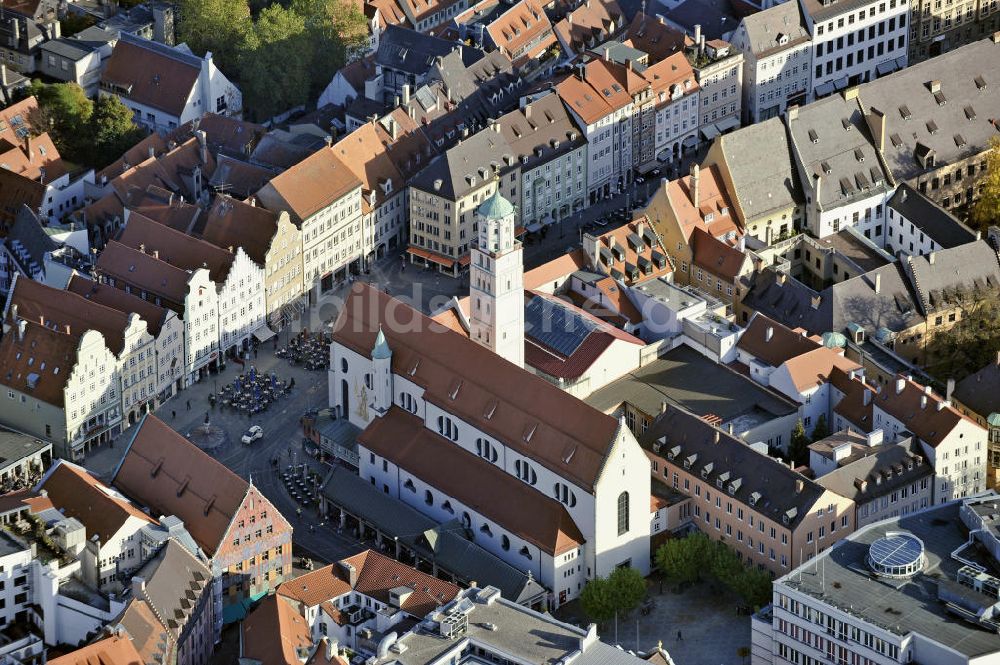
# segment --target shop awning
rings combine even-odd
[[[815,95],[818,97],[822,97],[830,95],[834,92],[834,84],[831,82],[827,82],[816,86],[815,91]]]
[[[459,258],[458,264],[463,267],[467,266],[471,264],[471,253],[468,253]]]
[[[721,133],[715,124],[711,124],[701,128],[700,131],[703,137],[707,141],[713,139]]]
[[[450,269],[454,264],[454,260],[452,259],[421,248],[411,246],[407,250],[410,254],[441,265]]]
[[[734,115],[721,121],[715,125],[720,133],[726,132],[740,126],[740,118]]]
[[[539,231],[543,228],[544,224],[540,222],[536,221],[528,224],[526,228],[528,232],[534,233]]]
[[[843,77],[833,82],[836,91],[841,91],[847,88],[849,83],[849,79],[847,77]]]
[[[261,343],[265,342],[274,337],[276,333],[272,329],[266,325],[263,325],[258,328],[253,334],[256,339]]]
[[[893,72],[896,68],[895,60],[889,60],[884,62],[880,63],[876,66],[876,71],[879,76],[883,76]]]
[[[687,147],[691,147],[695,146],[698,142],[697,136],[692,135],[685,138],[682,142],[683,145]]]

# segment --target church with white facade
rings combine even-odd
[[[354,284],[333,332],[329,378],[330,406],[363,430],[359,437],[359,474],[377,488],[440,523],[459,521],[476,543],[518,569],[530,573],[550,590],[552,606],[576,598],[589,578],[608,575],[618,566],[631,566],[648,575],[650,566],[650,462],[628,428],[620,421],[597,410],[524,369],[524,308],[522,250],[514,234],[517,211],[500,193],[493,193],[477,210],[478,238],[471,257],[470,336],[461,335],[367,284]]]

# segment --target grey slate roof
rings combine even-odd
[[[740,18],[729,0],[685,0],[674,8],[663,12],[668,20],[692,33],[695,25],[701,25],[702,33],[707,40],[717,39],[737,28]]]
[[[33,263],[40,269],[44,264],[44,254],[54,251],[61,246],[50,238],[45,232],[38,218],[32,210],[23,204],[18,211],[13,225],[5,241],[8,247],[12,248],[19,244],[25,250]],[[21,265],[22,270],[29,275],[33,275],[33,270],[26,265]],[[14,251],[14,257],[18,256],[20,252]]]
[[[896,490],[933,474],[933,469],[912,439],[907,443],[885,444],[870,448],[854,459],[849,458],[837,469],[818,478],[817,483],[841,496],[851,499],[859,505],[880,497],[890,495]],[[854,481],[867,481],[863,485]]]
[[[958,382],[952,394],[954,399],[984,418],[988,418],[992,413],[1000,412],[1000,363],[992,362],[991,363]]]
[[[480,586],[491,585],[497,587],[506,598],[516,602],[529,601],[544,590],[538,583],[465,537],[460,525],[455,522],[440,525],[405,504],[386,495],[344,467],[336,466],[327,477],[321,491],[331,502],[356,516],[361,516],[387,534],[398,537],[405,546],[414,550],[423,558],[431,560],[458,577],[476,581]]]
[[[721,145],[733,183],[737,200],[745,221],[776,210],[802,204],[804,200],[801,185],[796,172],[785,127],[781,119],[776,117],[757,124],[751,125],[720,137]],[[772,8],[777,9],[796,2],[787,2]]]
[[[1000,285],[1000,261],[996,250],[985,240],[980,240],[946,250],[942,250],[926,256],[907,256],[906,262],[923,310],[927,314],[950,307],[961,297],[966,297],[971,293],[979,298],[995,297]]]
[[[514,152],[501,133],[492,129],[485,129],[460,142],[435,159],[425,168],[410,180],[409,184],[421,190],[453,200],[460,198],[470,191],[481,187],[493,177],[495,166],[504,174],[516,166]],[[435,186],[440,179],[440,187]]]
[[[819,202],[821,209],[829,209],[891,190],[867,125],[856,100],[845,100],[843,95],[834,95],[799,108],[796,117],[788,120],[793,146],[805,171],[801,175],[813,188],[814,176],[820,176],[822,180]]]
[[[751,495],[757,493],[761,497],[756,501],[755,510],[770,519],[794,529],[824,493],[824,488],[775,459],[757,451],[739,439],[713,426],[689,411],[670,405],[649,427],[639,440],[641,445],[677,465],[686,467],[692,474],[700,474],[713,484],[721,479],[726,492],[742,503],[749,504]],[[740,480],[734,492],[729,492],[730,484]],[[802,485],[800,492],[795,489],[800,481]]]
[[[483,57],[483,52],[460,44],[414,31],[395,25],[389,25],[380,37],[378,49],[376,53],[376,62],[381,66],[420,76],[426,74],[434,64],[435,58],[439,56],[445,56],[453,50],[459,49],[464,63],[467,67]]]
[[[583,401],[604,412],[609,412],[625,401],[647,414],[658,414],[663,402],[678,406],[702,416],[712,414],[720,417],[723,423],[750,412],[758,412],[765,418],[773,418],[790,414],[796,411],[796,405],[759,385],[747,377],[709,359],[687,346],[682,345],[612,383],[596,391]]]
[[[884,154],[890,170],[898,180],[910,180],[925,171],[914,156],[918,145],[933,149],[938,165],[951,163],[987,149],[990,138],[999,135],[993,120],[1000,117],[1000,46],[989,37],[911,66],[891,75],[861,86],[859,96],[866,107],[885,113],[886,125]],[[943,104],[929,90],[930,81],[939,81]],[[931,120],[937,127],[933,134],[927,126]],[[908,110],[909,120],[902,117]],[[965,143],[960,147],[958,137]],[[984,87],[980,89],[977,77]]]
[[[789,49],[811,38],[805,22],[799,2],[784,2],[743,18],[743,23],[752,52],[759,58],[765,57],[773,53]],[[785,44],[780,44],[778,39],[785,35],[788,39]]]
[[[887,205],[891,209],[908,221],[943,248],[951,248],[977,240],[976,234],[953,215],[905,183],[901,183]]]
[[[799,591],[901,637],[915,633],[978,662],[992,661],[1000,648],[1000,635],[956,618],[938,598],[938,585],[947,580],[954,580],[962,563],[950,555],[967,541],[968,533],[959,516],[960,502],[949,503],[904,517],[890,519],[866,527],[852,534],[804,565],[804,570],[793,571],[775,582],[775,591],[780,592],[784,586]],[[908,580],[890,582],[872,578],[866,559],[872,543],[892,531],[909,532],[924,541],[926,559],[923,572]]]
[[[499,122],[502,134],[518,159],[527,158],[522,164],[522,171],[529,170],[571,151],[586,145],[586,139],[576,126],[571,116],[557,94],[553,92],[527,104],[523,108],[512,111],[500,117]]]
[[[826,332],[844,332],[848,324],[855,323],[864,327],[870,336],[879,328],[884,327],[894,332],[908,328],[922,320],[915,296],[910,289],[909,283],[898,264],[889,264],[870,272],[833,285],[818,293],[789,276],[782,285],[777,273],[769,268],[757,274],[743,302],[749,308],[760,312],[790,327],[803,327],[811,334],[822,334]],[[876,274],[880,277],[879,294],[874,289]]]
[[[73,61],[80,60],[98,49],[99,45],[94,44],[74,38],[59,38],[44,42],[40,47],[41,52],[51,53]]]

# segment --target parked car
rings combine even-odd
[[[248,445],[257,440],[263,438],[263,429],[259,426],[255,425],[250,427],[246,433],[242,437],[242,444]]]

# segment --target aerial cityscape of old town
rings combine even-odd
[[[998,0],[0,0],[0,665],[1000,665],[1000,8]]]

